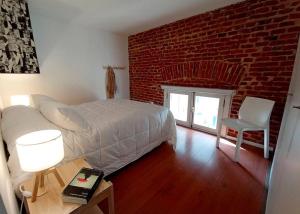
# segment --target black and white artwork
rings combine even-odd
[[[37,58],[30,20],[28,6],[26,0],[0,0],[0,73],[40,73]]]

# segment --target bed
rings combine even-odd
[[[58,129],[62,132],[64,143],[65,157],[63,162],[84,156],[92,166],[103,170],[107,175],[123,167],[139,158],[164,142],[168,142],[176,148],[176,132],[175,121],[171,112],[166,108],[161,106],[145,103],[122,99],[114,100],[101,100],[82,104],[74,106],[68,106],[43,97],[36,102],[34,107],[16,106],[9,107],[3,110],[2,117],[1,127],[3,138],[6,143],[9,154],[8,165],[13,187],[17,191],[20,183],[32,175],[24,172],[20,168],[15,146],[15,142],[17,138],[29,132],[45,129]],[[63,120],[57,116],[58,112],[63,115]]]

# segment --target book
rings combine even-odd
[[[95,169],[86,168],[82,168],[65,188],[62,193],[62,198],[64,202],[73,203],[83,204],[87,204],[88,202],[91,198],[98,186],[102,179],[104,175],[103,171]]]

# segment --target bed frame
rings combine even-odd
[[[4,145],[3,143],[1,131],[0,132],[0,176],[1,180],[0,185],[0,191],[3,202],[5,206],[6,212],[9,214],[17,214],[19,213],[18,204],[16,199],[15,192],[14,192],[10,178],[9,170],[8,170],[6,157]],[[1,121],[1,110],[0,112],[0,123]]]

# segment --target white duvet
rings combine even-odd
[[[165,141],[167,141],[175,146],[176,142],[176,131],[175,122],[173,116],[167,108],[156,105],[127,100],[110,100],[106,101],[99,101],[82,104],[73,108],[82,116],[83,116],[90,125],[91,129],[83,133],[78,132],[74,134],[74,132],[63,130],[64,141],[67,147],[67,151],[72,151],[74,157],[85,156],[90,164],[95,167],[102,169],[106,175],[111,173],[117,170],[140,157]],[[71,155],[67,155],[72,159]]]
[[[167,141],[176,147],[176,132],[175,121],[171,112],[166,108],[161,106],[133,101],[127,100],[106,100],[104,101],[98,101],[87,103],[71,107],[75,110],[87,121],[90,127],[87,131],[81,132],[75,132],[57,127],[62,131],[64,143],[65,157],[64,161],[68,161],[75,158],[82,157],[86,157],[89,163],[94,167],[101,169],[107,175],[117,170],[140,157],[165,141]],[[16,190],[20,183],[30,175],[21,171],[14,147],[14,142],[7,142],[10,154],[8,164],[11,174],[13,184]],[[6,130],[11,130],[4,134],[7,141],[14,141],[18,136],[10,129]],[[49,128],[53,128],[54,124],[49,124]],[[34,112],[37,121],[39,116]],[[46,129],[48,125],[44,125]]]

